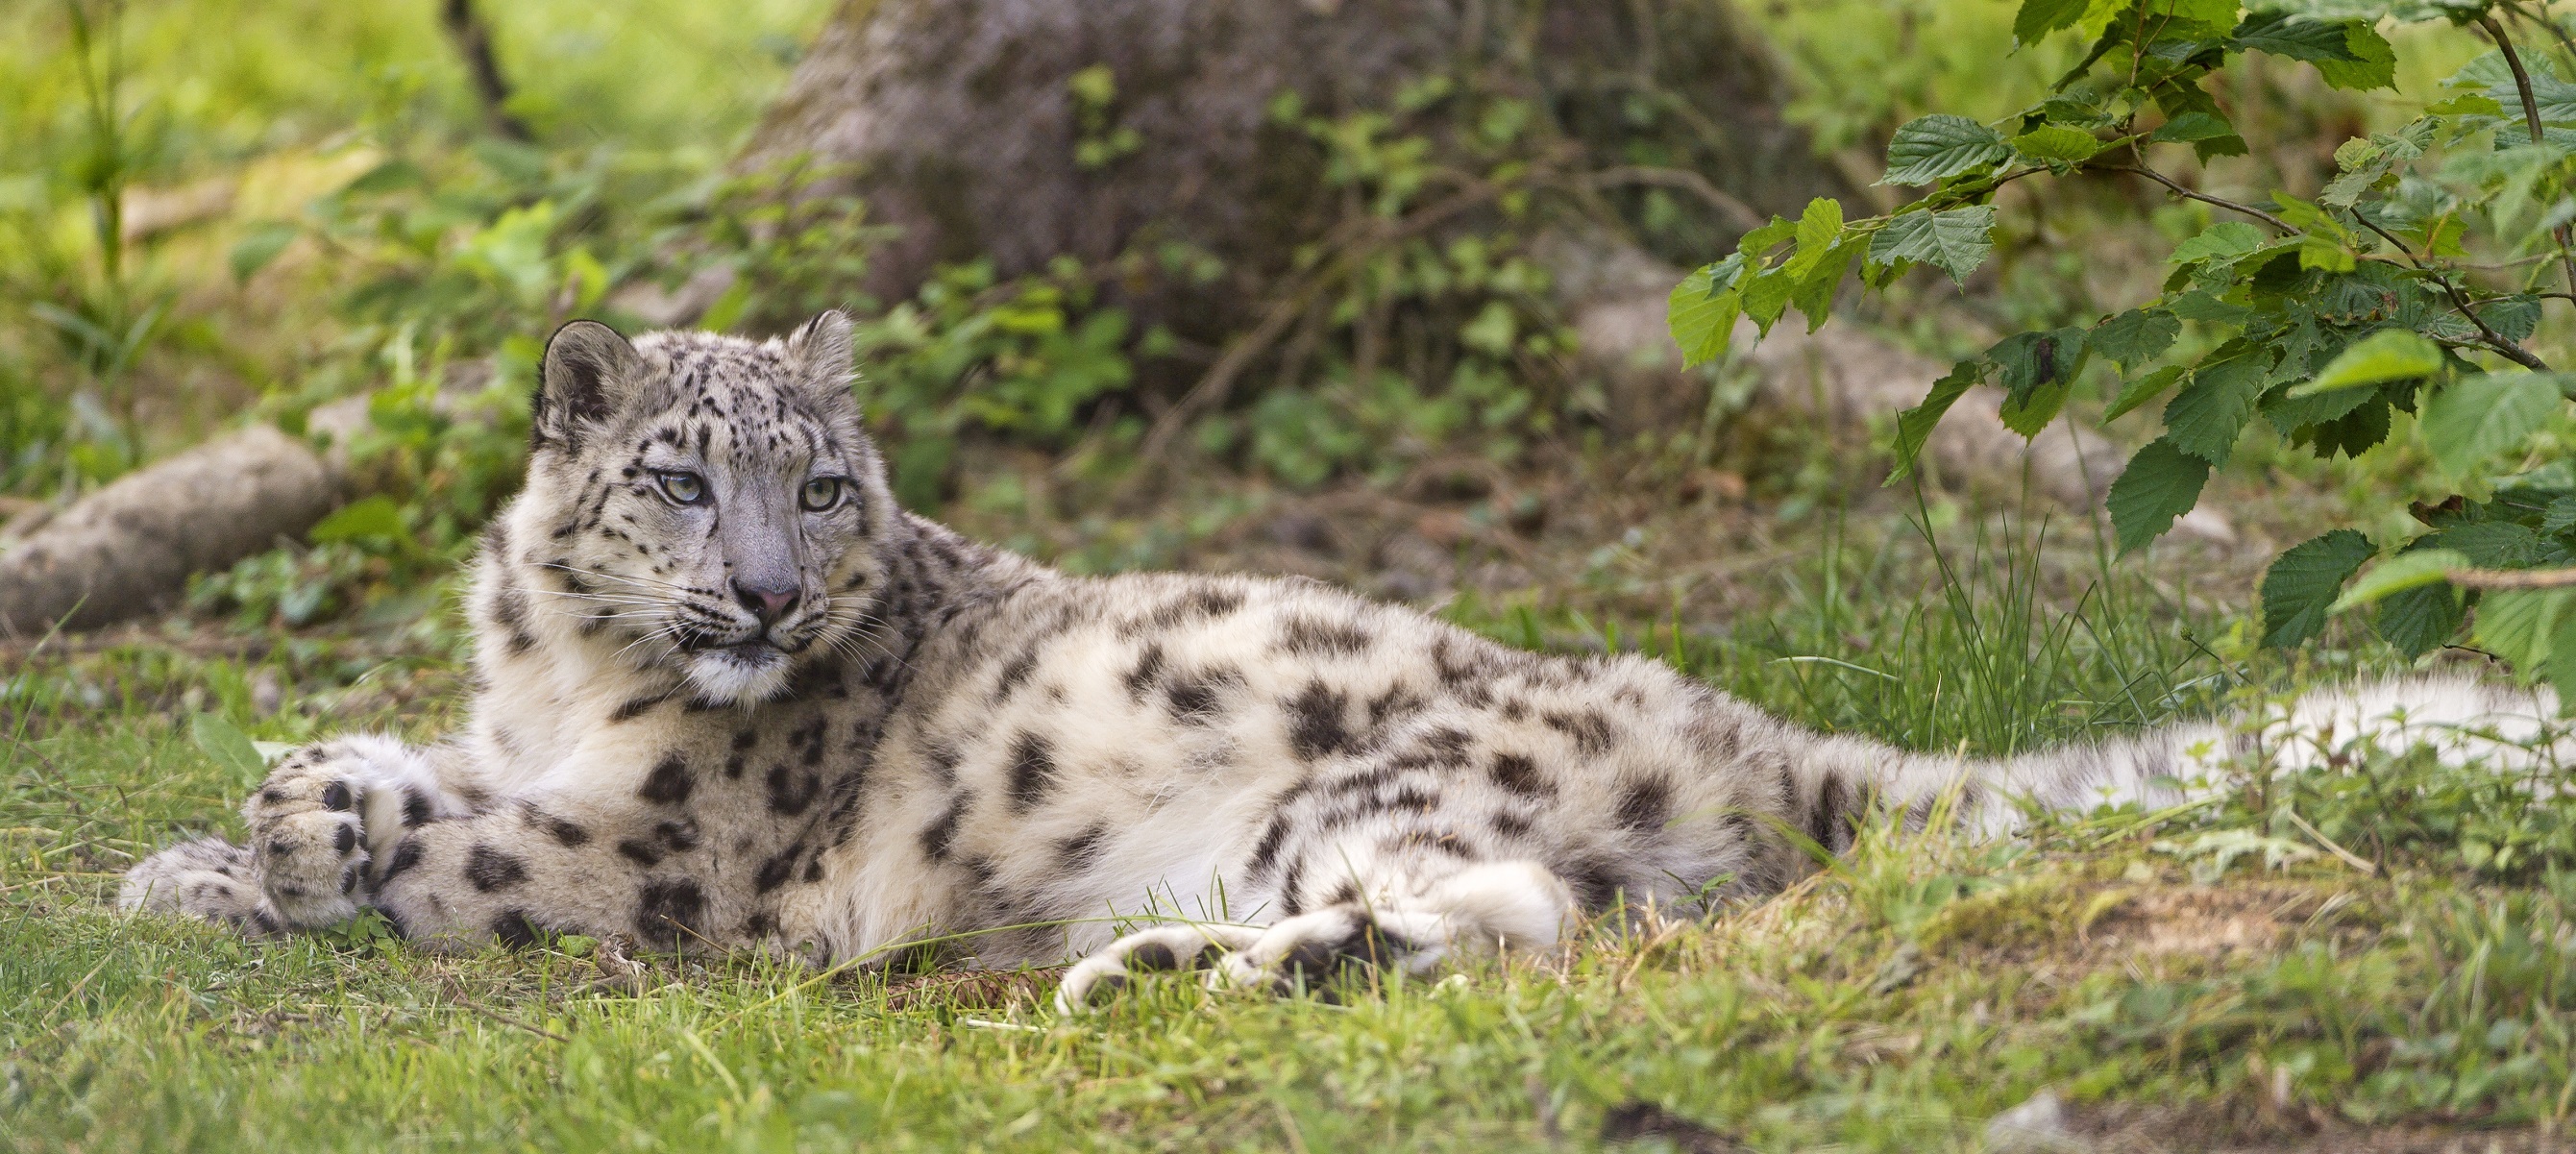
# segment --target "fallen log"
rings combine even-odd
[[[255,424],[136,471],[69,505],[0,556],[0,635],[26,637],[56,628],[89,628],[176,607],[192,573],[216,570],[302,534],[331,511],[342,495],[339,472],[307,443],[268,426]]]

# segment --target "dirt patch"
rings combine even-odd
[[[2273,950],[2334,899],[2332,894],[2302,887],[2256,885],[2144,890],[2122,897],[2082,931],[2078,938],[2088,952],[2155,956],[2178,955],[2213,957]]]
[[[2566,1137],[2537,1128],[2493,1129],[2429,1126],[2361,1127],[2301,1104],[2279,1109],[2268,1103],[2208,1102],[2183,1105],[2109,1103],[2072,1110],[2068,1128],[2092,1154],[2457,1154],[2559,1154],[2576,1148]]]

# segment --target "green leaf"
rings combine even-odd
[[[2028,439],[2036,437],[2062,408],[2071,391],[2071,377],[2061,377],[2017,396],[2008,396],[1999,407],[1998,418],[2006,427]]]
[[[2380,384],[2388,381],[2429,376],[2439,372],[2445,363],[2442,348],[2410,330],[2382,328],[2347,347],[2312,380],[2290,390],[2290,397],[2302,397],[2328,391]]]
[[[2011,151],[1996,131],[1976,121],[1952,114],[1932,114],[1910,121],[1895,132],[1887,151],[1888,170],[1879,185],[1924,185],[1969,172],[1991,168],[2009,158]]]
[[[2253,225],[2239,221],[2221,221],[2176,247],[2167,262],[2179,266],[2215,258],[2224,261],[2234,260],[2262,248],[2265,243],[2265,235]]]
[[[199,713],[190,719],[190,733],[194,744],[217,766],[229,772],[236,783],[245,787],[257,783],[267,775],[267,762],[247,735],[219,714]]]
[[[2182,377],[2186,370],[2181,366],[2167,366],[2132,381],[2122,389],[2102,418],[2106,423],[2135,409],[2162,393]]]
[[[2546,424],[2564,402],[2556,375],[2517,372],[2479,374],[2432,393],[2421,402],[2420,426],[2424,440],[2438,464],[2452,477],[2466,477],[2492,458],[2514,448]]]
[[[2550,590],[2493,590],[2481,597],[2471,635],[2476,644],[2504,658],[2526,676],[2536,675],[2551,659],[2558,626],[2571,598],[2576,598],[2576,590],[2554,589]]]
[[[2472,567],[2469,558],[2457,551],[2446,549],[2419,549],[2398,555],[2376,566],[2341,596],[2332,606],[2332,612],[2342,612],[2351,608],[2376,602],[2402,591],[2443,583],[2452,570]]]
[[[1984,363],[1976,358],[1958,362],[1947,375],[1935,382],[1925,400],[1916,406],[1902,411],[1898,417],[1894,450],[1898,462],[1885,483],[1893,484],[1911,474],[1921,449],[1930,433],[1950,407],[1982,378]]]
[[[2126,367],[2134,367],[2161,354],[2173,343],[2180,331],[2180,321],[2169,311],[2161,309],[2125,311],[2106,319],[2092,329],[2087,341],[2091,350]]]
[[[1764,335],[1779,318],[1796,287],[1796,281],[1785,269],[1775,268],[1756,273],[1744,281],[1740,290],[1743,312],[1755,321]]]
[[[2382,88],[2393,88],[2396,56],[2393,48],[2367,20],[2351,20],[2344,23],[2346,50],[2351,59],[2316,61],[2317,69],[2330,86],[2351,91],[2367,91]]]
[[[2271,369],[2271,353],[2258,351],[2196,369],[2191,383],[2168,404],[2163,414],[2169,441],[2180,450],[2217,466],[2224,466],[2238,437],[2253,417]]]
[[[1835,243],[1839,237],[1844,223],[1844,214],[1840,203],[1832,198],[1818,197],[1811,200],[1795,227],[1795,253],[1785,265],[1793,277],[1802,277]]]
[[[2395,593],[2378,604],[2375,622],[2380,635],[2410,661],[2448,641],[2456,632],[2465,612],[2461,590],[2446,584],[2433,584]]]
[[[2014,20],[2013,30],[2016,43],[2023,45],[2032,44],[2052,32],[2075,25],[2085,13],[2090,0],[2024,0]]]
[[[2556,498],[2544,509],[2541,528],[2542,532],[2555,535],[2576,527],[2576,493],[2567,493]]]
[[[1718,288],[1721,279],[1730,286],[1740,271],[1744,257],[1734,253],[1725,261],[1699,268],[1673,289],[1668,299],[1668,330],[1682,351],[1686,368],[1716,359],[1724,353],[1741,306],[1740,297],[1730,288]]]
[[[2344,583],[2373,555],[2374,548],[2364,535],[2351,529],[2337,529],[2286,550],[2269,568],[2259,588],[2265,626],[2263,641],[2266,646],[2291,647],[2315,637],[2322,629]]]
[[[2233,126],[2221,115],[2198,111],[2188,111],[2171,118],[2153,132],[2148,139],[2154,142],[2172,142],[2187,143],[2236,135]]]
[[[271,221],[254,225],[229,250],[228,263],[237,283],[246,282],[275,258],[300,235],[300,229],[291,223]]]
[[[2355,60],[2355,55],[2348,46],[2345,22],[2322,20],[2275,10],[2249,14],[2234,32],[2234,43],[2243,49],[2261,51],[2311,63]]]
[[[327,517],[308,532],[308,538],[317,543],[348,542],[369,542],[390,543],[407,538],[399,507],[389,496],[377,495],[344,506]]]
[[[1792,291],[1791,302],[1807,319],[1809,332],[1814,332],[1828,319],[1835,296],[1853,261],[1864,247],[1855,239],[1830,246],[1811,266]]]
[[[2044,124],[2011,139],[2014,151],[2027,158],[2054,165],[2067,165],[2087,159],[2101,150],[2103,143],[2090,132],[2057,124]]]
[[[1869,259],[1882,265],[1907,259],[1930,264],[1948,273],[1955,282],[1962,282],[1990,254],[1995,211],[1990,204],[1932,212],[1922,211],[1898,214],[1873,236]]]
[[[1776,215],[1769,222],[1745,233],[1738,241],[1738,254],[1750,258],[1760,258],[1772,248],[1795,235],[1797,223]]]
[[[2138,450],[2109,491],[2105,502],[2113,521],[2118,552],[2124,555],[2164,534],[2176,519],[2195,505],[2211,469],[2206,461],[2183,452],[2167,440],[2160,439]]]

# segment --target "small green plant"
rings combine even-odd
[[[1917,118],[1895,133],[1883,183],[1931,191],[1888,214],[1849,221],[1830,199],[1746,233],[1731,256],[1698,269],[1672,293],[1672,333],[1694,363],[1720,354],[1739,315],[1768,331],[1791,306],[1820,326],[1854,265],[1864,286],[1881,289],[1920,264],[1963,281],[1989,257],[1998,189],[2027,177],[2126,174],[2229,215],[2175,248],[2160,297],[2092,324],[2015,334],[1960,363],[1896,423],[1897,477],[1908,474],[1927,434],[1968,387],[1991,380],[2005,388],[2004,422],[2029,437],[2059,416],[2092,365],[2107,389],[2109,417],[2161,403],[2163,434],[2133,456],[2107,501],[2121,552],[2145,546],[2197,504],[2206,481],[2257,419],[2321,457],[2365,454],[2412,424],[2438,472],[2411,517],[2371,517],[2377,536],[2341,528],[2287,550],[2262,584],[2267,643],[2290,647],[2318,636],[2332,614],[2375,603],[2379,634],[2411,656],[2456,638],[2475,607],[2469,639],[2576,696],[2576,473],[2563,459],[2576,378],[2555,373],[2532,348],[2547,302],[2576,300],[2576,260],[2565,206],[2576,181],[2566,126],[2576,126],[2576,43],[2545,13],[2494,0],[2402,0],[2392,3],[2202,0],[2025,0],[2014,26],[2024,44],[2073,28],[2092,46],[2041,101],[1994,125],[1944,113]],[[2246,52],[2313,65],[2331,86],[2368,91],[2393,85],[2396,52],[2377,27],[2391,21],[2472,27],[2494,43],[2400,130],[2349,140],[2335,151],[2339,174],[2312,198],[2276,191],[2268,205],[2243,204],[2194,189],[2158,167],[2165,155],[2241,155],[2247,148],[2208,82]]]

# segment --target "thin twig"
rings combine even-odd
[[[1595,187],[1626,184],[1641,184],[1681,189],[1692,193],[1716,209],[1734,218],[1738,224],[1747,229],[1757,228],[1766,223],[1766,218],[1742,200],[1726,193],[1700,174],[1686,169],[1646,166],[1617,166],[1590,173],[1581,178],[1582,182]]]
[[[2545,133],[2530,75],[2510,39],[2492,13],[2481,14],[2480,24],[2494,40],[2514,76],[2530,139],[2536,145],[2544,143]],[[2561,225],[2551,231],[2558,245],[2562,266],[2571,292],[2576,292],[2576,254],[2570,254],[2571,236],[2568,226]]]
[[[2196,191],[2183,186],[2155,170],[2142,166],[2105,166],[2105,171],[2124,172],[2144,176],[2166,187],[2179,196],[2254,217],[2283,232],[2295,234],[2300,231],[2278,217],[2255,207]]]
[[[2407,263],[2428,274],[2443,290],[2457,310],[2484,335],[2479,345],[2535,371],[2550,371],[2545,363],[2492,329],[2473,308],[2462,290],[2440,271],[2429,267],[2412,255],[2398,238],[2359,212],[2353,212],[2353,218],[2396,247]]]
[[[2487,590],[2522,590],[2576,587],[2576,567],[2566,568],[2522,570],[2464,569],[2450,570],[2445,578],[2452,584],[2468,588]]]

